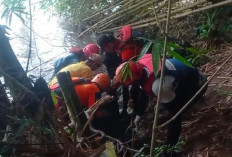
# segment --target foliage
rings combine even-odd
[[[232,95],[232,91],[228,91],[221,89],[217,89],[216,92],[220,95],[227,96],[231,96]]]
[[[193,65],[200,66],[204,64],[210,60],[210,57],[208,55],[214,48],[203,50],[205,49],[199,49],[192,47],[188,48],[186,50],[188,53],[189,54],[184,57],[189,61],[187,62],[189,62],[193,64]]]
[[[172,57],[177,59],[184,64],[189,67],[194,68],[194,66],[199,66],[209,61],[209,57],[207,54],[213,50],[215,48],[207,49],[208,50],[203,49],[199,49],[191,46],[186,48],[180,46],[178,43],[169,42],[168,41],[167,46],[168,57]],[[160,40],[151,40],[144,38],[139,37],[135,40],[143,40],[146,42],[143,47],[140,53],[137,57],[136,61],[137,61],[142,58],[143,55],[147,53],[150,49],[151,47],[152,56],[152,60],[154,72],[155,77],[158,73],[160,69],[159,70],[160,64],[160,59],[163,53],[164,43],[164,41]],[[119,73],[119,77],[121,81],[125,81],[128,77],[132,78],[132,73],[129,66],[129,62],[125,63],[120,72]],[[134,61],[135,58],[130,59]]]
[[[176,145],[172,146],[168,145],[163,145],[159,147],[155,148],[154,152],[155,156],[156,157],[160,157],[160,155],[162,155],[164,153],[179,152],[181,152],[182,149],[185,144],[185,142],[183,141],[179,141]],[[149,155],[144,155],[146,154],[142,151],[144,151],[144,147],[143,147],[139,150],[140,151],[133,156],[136,157],[149,157]]]
[[[43,125],[42,125],[40,121],[36,121],[31,119],[28,119],[24,117],[25,118],[19,119],[17,119],[17,122],[13,125],[18,125],[17,130],[12,130],[11,137],[7,137],[12,139],[10,140],[12,141],[22,138],[22,135],[26,136],[22,133],[28,132],[32,132],[36,130],[39,131],[40,131],[41,134],[45,134],[51,136],[49,137],[53,137],[53,133],[52,133],[51,129],[48,128]],[[11,142],[8,146],[8,144],[0,148],[0,154],[4,154],[9,153],[12,151]],[[14,144],[13,142],[12,145]],[[24,136],[23,138],[25,138]]]
[[[202,24],[202,25],[197,28],[198,33],[199,31],[200,38],[211,38],[224,40],[229,41],[231,41],[232,39],[231,32],[232,34],[232,7],[230,6],[226,6],[219,8],[208,11],[205,15],[205,20]]]
[[[41,7],[44,9],[50,9],[48,8],[54,7],[56,11],[60,14],[65,16],[66,18],[70,19],[75,23],[77,23],[85,17],[87,17],[91,15],[96,11],[102,10],[101,9],[111,5],[112,1],[104,0],[47,0],[41,2]]]
[[[132,72],[129,65],[130,65],[130,62],[126,62],[123,66],[118,75],[119,76],[119,80],[120,82],[125,81],[128,77],[132,78]]]
[[[53,91],[51,91],[51,95],[53,102],[53,104],[57,104],[58,102],[58,100],[59,96]]]
[[[19,18],[24,22],[24,20],[23,16],[24,16],[28,14],[26,11],[26,7],[25,6],[26,0],[4,0],[2,3],[4,7],[3,8],[0,12],[2,13],[1,16],[1,18],[6,18],[7,23],[10,24],[11,24],[13,14],[17,16]]]
[[[200,34],[201,39],[202,38],[206,38],[210,36],[212,32],[215,28],[215,23],[214,25],[215,17],[216,13],[217,15],[218,10],[216,9],[212,11],[209,11],[206,15],[206,19],[204,23],[199,27],[197,28]]]

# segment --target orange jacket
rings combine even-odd
[[[94,83],[89,83],[85,84],[78,84],[74,86],[76,92],[78,97],[80,100],[81,104],[89,108],[90,107],[96,102],[96,94],[99,93],[100,93],[100,91],[96,84]]]
[[[79,99],[82,105],[88,107],[88,108],[92,106],[96,101],[96,94],[100,93],[100,90],[95,83],[90,82],[88,83],[82,83],[79,78],[72,78],[74,84],[74,88]],[[59,88],[59,87],[58,83],[51,86],[50,89],[54,91]],[[63,104],[56,104],[56,107],[58,107]],[[58,102],[62,103],[62,101],[57,102],[60,103]]]

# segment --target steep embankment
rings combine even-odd
[[[205,95],[204,99],[198,104],[190,111],[186,115],[186,117],[183,123],[183,128],[182,137],[186,142],[183,156],[194,157],[230,157],[232,150],[232,59],[230,59],[214,78],[210,83],[208,90]],[[210,62],[202,67],[202,71],[210,76],[221,66],[226,59],[232,55],[232,44],[225,44],[218,49],[213,52],[211,56],[212,58]]]

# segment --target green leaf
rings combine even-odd
[[[178,49],[182,49],[182,47],[177,44],[176,44],[169,42],[168,41],[167,46],[170,47]]]
[[[132,79],[132,72],[130,68],[127,69],[129,69],[128,72],[130,79]]]
[[[10,26],[12,21],[12,16],[13,12],[10,12],[9,17],[9,19],[8,22]]]
[[[148,41],[143,47],[137,59],[138,60],[145,54],[146,54],[148,50],[153,42],[152,41]]]
[[[141,156],[143,152],[145,148],[146,147],[143,147],[140,149],[139,150],[136,154],[135,153],[133,157],[140,157],[140,154]]]
[[[174,51],[169,47],[167,47],[168,53],[170,54],[175,58],[184,64],[189,67],[194,68],[189,62],[177,53]]]
[[[59,96],[53,91],[51,91],[51,96],[54,104],[55,106],[58,102],[58,100]]]
[[[130,71],[129,63],[125,63],[128,65],[125,66],[125,70],[123,74],[123,81],[125,81],[128,77],[129,69]]]
[[[162,45],[159,43],[154,43],[152,47],[152,60],[154,72],[154,74],[156,77],[159,71],[160,57],[160,56],[162,49]]]
[[[8,16],[10,10],[7,8],[6,7],[1,16],[1,19],[7,16]]]
[[[188,51],[192,53],[199,54],[206,54],[212,51],[213,49],[214,51],[214,48],[206,49],[199,49],[192,47],[191,48],[187,48],[187,52]]]

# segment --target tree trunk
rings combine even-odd
[[[1,81],[0,79],[0,128],[1,130],[5,130],[8,122],[9,117],[8,119],[6,115],[7,114],[2,114],[5,113],[7,113],[9,111],[10,105],[11,105],[9,100],[5,91],[4,86]]]
[[[5,30],[1,25],[0,27],[0,74],[4,76],[5,81],[8,86],[12,96],[16,101],[20,101],[22,97],[25,93],[25,89],[22,89],[22,87],[20,87],[18,83],[19,83],[30,90],[32,90],[32,85],[21,65],[18,60],[13,51],[8,39],[5,34]]]

